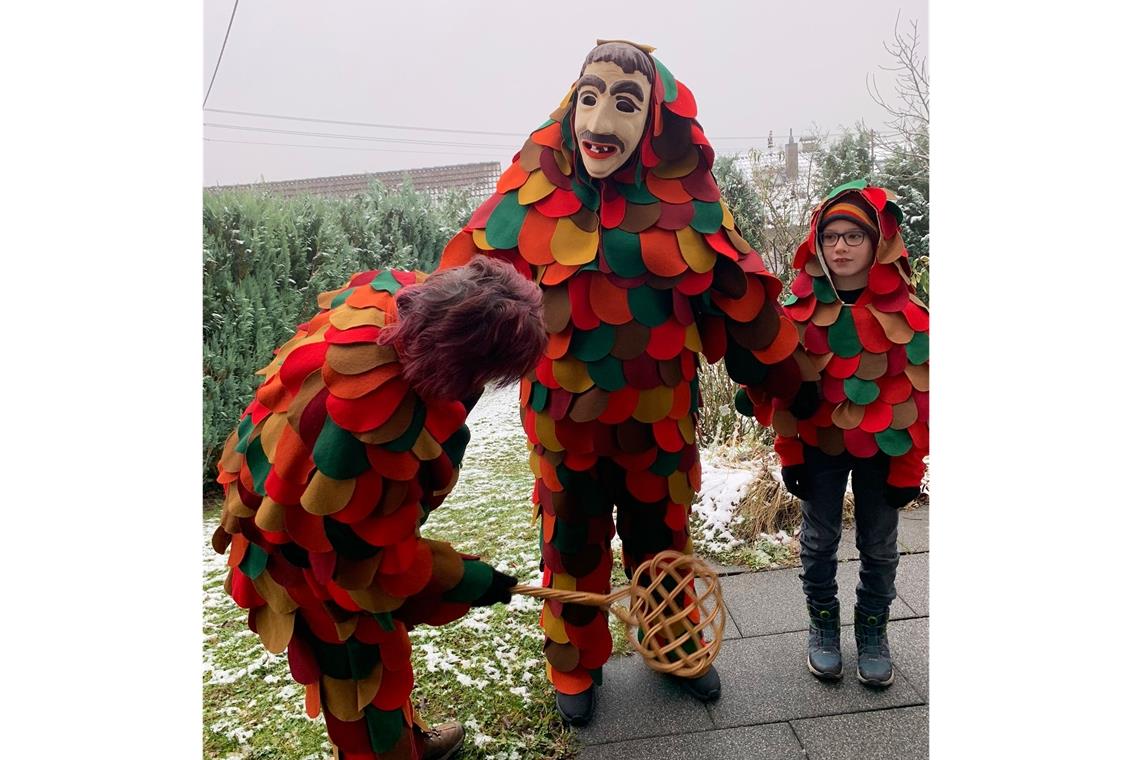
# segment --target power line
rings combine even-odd
[[[416,131],[423,131],[462,134],[473,134],[493,136],[526,137],[529,133],[469,130],[375,123],[283,115],[212,108],[205,108],[209,112],[256,117],[330,124]]]
[[[445,147],[461,147],[490,148],[506,150],[516,150],[518,146],[510,145],[455,142],[384,137],[365,135],[352,135],[300,130],[286,130],[264,127],[210,123],[203,123],[206,127],[277,134],[369,141],[391,143],[438,146]]]
[[[238,5],[240,0],[234,0],[234,4],[229,21],[223,43],[211,79],[207,92],[203,100],[202,106],[204,109],[212,89],[222,58]]]
[[[426,145],[443,147],[488,148],[503,150],[514,150],[517,146],[513,145],[451,141],[430,140],[335,133],[307,130],[290,130],[244,125],[236,125],[207,122],[203,126],[221,129],[310,137],[417,145]],[[766,141],[767,137],[754,136],[756,137],[716,138],[720,140],[745,140]],[[876,133],[876,138],[881,139],[884,135]],[[773,144],[772,149],[783,147]],[[806,136],[800,136],[801,141]]]
[[[250,141],[230,140],[215,138],[203,137],[204,142],[211,142],[250,145],[258,145],[282,147],[329,149],[358,152],[362,151],[367,152],[401,153],[435,155],[454,155],[472,158],[479,157],[480,153],[463,153],[455,151],[407,150],[379,148],[354,147],[323,145],[314,145]]]
[[[222,114],[328,124],[414,131],[513,137],[527,137],[532,133],[456,129],[380,123],[319,118],[215,108],[204,108],[205,111]],[[769,135],[754,135],[752,136],[709,136],[709,140],[767,140]],[[819,136],[806,132],[801,132],[799,139]],[[881,133],[876,132],[877,137]]]

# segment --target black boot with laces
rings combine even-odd
[[[888,611],[869,613],[856,605],[855,612],[855,626],[854,630],[858,654],[858,680],[862,683],[873,686],[885,687],[893,683],[894,675],[887,633]]]
[[[837,680],[842,677],[843,669],[840,647],[840,630],[839,603],[835,599],[826,604],[819,604],[808,598],[807,605],[809,614],[808,667],[810,672],[817,677],[826,680]]]

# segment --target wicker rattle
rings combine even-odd
[[[706,563],[695,556],[668,550],[659,553],[636,568],[629,586],[607,595],[587,592],[517,585],[510,591],[535,597],[600,607],[614,614],[625,623],[627,639],[653,670],[686,678],[699,677],[709,670],[720,649],[725,623],[725,612],[718,576]],[[631,599],[628,608],[610,605],[628,595]],[[687,605],[682,606],[685,592],[692,586],[694,590]],[[704,581],[704,590],[697,593],[694,581],[698,578]],[[672,589],[665,587],[666,579],[673,579]],[[712,609],[708,610],[705,603],[712,597]],[[643,633],[641,640],[636,636],[639,628]],[[695,612],[699,622],[691,619]],[[701,642],[702,631],[707,641]]]

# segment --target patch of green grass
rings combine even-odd
[[[423,719],[430,724],[455,719],[464,724],[468,734],[459,758],[494,758],[526,760],[573,757],[579,747],[575,735],[562,725],[555,708],[553,691],[546,678],[538,616],[540,601],[517,594],[509,605],[475,609],[459,620],[442,627],[420,626],[411,632],[416,683],[411,697]],[[222,591],[226,559],[214,554],[208,543],[220,516],[221,501],[215,494],[205,502],[203,516],[203,624],[204,646],[203,693],[203,751],[206,758],[327,760],[332,754],[322,719],[312,720],[304,715],[304,689],[290,678],[286,657],[269,655],[247,625],[246,614]],[[422,526],[423,536],[451,542],[457,550],[474,554],[527,585],[540,585],[538,525],[531,522],[533,476],[529,468],[525,437],[519,423],[514,389],[485,395],[468,421],[473,434],[456,489]],[[610,616],[615,658],[632,653],[620,619]],[[628,584],[616,552],[612,580],[615,587]]]
[[[454,719],[466,725],[467,737],[460,758],[569,758],[576,752],[577,740],[562,724],[555,709],[553,692],[545,677],[538,600],[516,594],[510,605],[475,609],[458,621],[442,627],[421,626],[411,631],[416,684],[411,696],[423,719],[431,724]],[[269,655],[247,625],[246,615],[224,592],[225,558],[214,554],[208,543],[220,516],[220,500],[215,497],[203,505],[203,623],[204,645],[203,698],[203,750],[205,758],[326,759],[333,753],[321,719],[311,720],[304,715],[304,689],[290,678],[286,657]],[[533,477],[529,469],[525,436],[519,426],[514,392],[508,390],[485,396],[469,421],[473,436],[456,489],[421,529],[425,537],[450,541],[457,550],[480,555],[487,562],[527,584],[539,585],[539,532],[530,519]]]
[[[265,651],[258,637],[248,629],[245,611],[237,607],[222,589],[227,570],[224,558],[214,554],[208,543],[218,520],[220,502],[204,508],[203,639],[203,753],[206,758],[239,757],[267,760],[278,758],[282,760],[325,759],[331,757],[332,749],[326,738],[322,721],[313,721],[304,715],[302,687],[291,680],[285,656],[273,656]]]

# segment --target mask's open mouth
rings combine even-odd
[[[615,155],[618,151],[617,146],[603,143],[598,143],[582,139],[581,144],[584,154],[595,159],[605,159]]]

